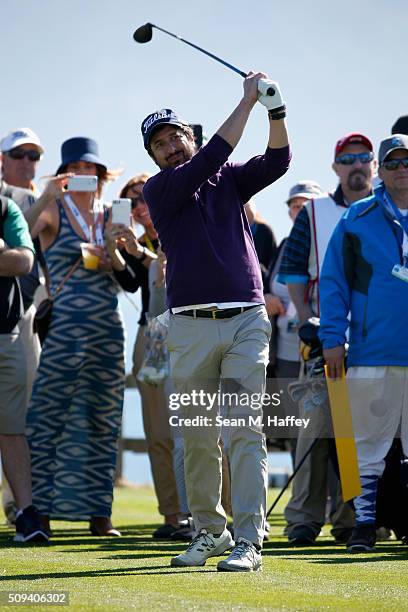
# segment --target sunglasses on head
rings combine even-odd
[[[383,167],[388,171],[394,171],[398,169],[400,165],[401,164],[406,170],[408,167],[408,157],[405,158],[395,159],[383,161],[381,165]]]
[[[350,165],[354,164],[358,160],[364,164],[370,163],[374,159],[373,152],[363,152],[361,153],[347,153],[337,156],[335,160],[336,163],[344,165]]]
[[[21,160],[27,157],[31,161],[36,162],[41,159],[41,153],[36,150],[26,150],[17,148],[11,150],[7,152],[7,156],[15,160]]]
[[[141,195],[137,195],[139,196],[132,197],[131,200],[131,207],[132,209],[136,208],[139,204],[145,204],[145,200],[143,196]]]

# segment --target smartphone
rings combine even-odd
[[[67,189],[68,191],[87,192],[96,192],[98,184],[98,177],[90,175],[77,175],[68,179]]]
[[[125,225],[129,228],[131,221],[131,199],[127,198],[120,198],[112,201],[112,223],[117,224],[121,224]]]

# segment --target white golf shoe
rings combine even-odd
[[[217,571],[242,571],[247,572],[254,571],[258,571],[262,569],[262,561],[261,554],[254,545],[253,543],[239,536],[237,543],[229,556],[225,559],[219,562],[217,566]]]
[[[229,531],[225,529],[221,536],[215,537],[203,528],[192,541],[185,552],[171,559],[171,566],[177,567],[196,566],[204,566],[208,557],[218,556],[234,546],[234,541]]]

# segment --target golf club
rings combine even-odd
[[[319,438],[315,438],[309,448],[300,461],[296,467],[294,471],[282,489],[277,497],[272,504],[267,513],[265,518],[268,519],[268,518],[276,506],[286,490],[298,472],[316,444]]]
[[[195,44],[184,39],[178,35],[170,32],[154,24],[148,22],[136,29],[133,35],[134,40],[139,43],[144,43],[148,42],[152,39],[153,31],[153,27],[192,47],[217,61],[237,73],[244,78],[247,77],[247,73],[237,68],[231,64],[225,61],[213,54],[196,45]],[[271,86],[265,93],[268,95],[274,95],[275,91]]]

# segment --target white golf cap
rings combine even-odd
[[[26,127],[18,128],[9,132],[1,139],[0,146],[1,152],[7,152],[19,146],[26,144],[32,144],[36,146],[44,154],[44,151],[39,138],[34,131]]]
[[[300,181],[290,189],[287,201],[286,201],[288,205],[292,199],[296,197],[303,197],[307,199],[312,199],[323,194],[323,190],[320,185],[316,182],[311,180],[303,180]]]

